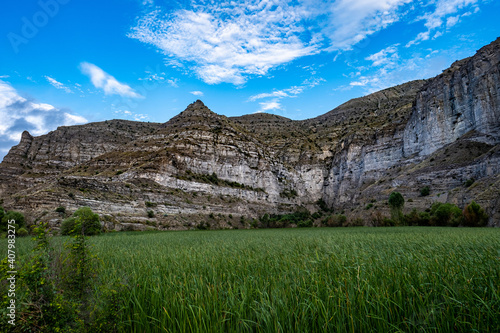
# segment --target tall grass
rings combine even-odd
[[[109,285],[118,280],[127,286],[121,296],[124,307],[117,315],[129,332],[433,332],[463,331],[500,332],[500,229],[466,229],[405,227],[401,228],[332,228],[126,233],[107,234],[92,239],[94,253],[102,259],[99,272],[100,283]]]

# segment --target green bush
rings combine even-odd
[[[428,186],[426,186],[421,189],[420,190],[420,194],[423,198],[423,196],[428,196],[430,193],[430,187]]]
[[[19,228],[16,232],[18,237],[24,237],[28,235],[28,230],[23,227]]]
[[[334,214],[336,215],[331,215],[325,218],[322,222],[322,224],[327,226],[330,227],[339,227],[343,226],[346,222],[347,221],[347,217],[345,215],[339,214]]]
[[[72,217],[64,220],[61,226],[61,235],[73,235],[82,233],[82,225],[84,234],[88,236],[96,235],[101,233],[101,226],[98,214],[93,213],[89,207],[81,207],[74,213]]]
[[[154,211],[150,210],[147,211],[147,215],[149,218],[153,218],[155,215]]]
[[[470,187],[473,183],[474,185],[475,179],[473,178],[469,178],[471,179],[466,180],[464,184],[465,186],[466,187]]]
[[[15,222],[16,230],[20,228],[25,226],[25,218],[23,214],[19,212],[13,211],[9,211],[5,213],[4,214],[0,223],[0,231],[6,231],[7,229],[8,221],[11,220],[15,220]]]
[[[462,221],[462,210],[454,204],[446,203],[441,203],[437,202],[432,205],[430,215],[431,215],[430,220],[430,225],[437,226],[458,226]]]
[[[313,221],[311,219],[307,219],[309,220],[300,221],[297,223],[297,227],[301,228],[306,227],[312,227],[313,225]]]
[[[61,206],[59,207],[57,207],[55,211],[59,213],[65,213],[66,211],[65,207]]]
[[[463,220],[465,226],[474,227],[483,227],[487,225],[488,220],[488,216],[482,207],[473,201],[465,207],[463,213]]]

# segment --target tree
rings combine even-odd
[[[432,205],[431,210],[431,215],[430,224],[436,226],[458,226],[462,221],[462,210],[454,204],[448,203],[441,203],[437,202]]]
[[[473,201],[465,207],[463,211],[464,223],[466,226],[475,227],[482,227],[487,225],[488,220],[488,216],[482,207]]]
[[[101,226],[98,214],[93,213],[93,211],[88,207],[81,207],[74,213],[72,217],[64,220],[61,226],[61,234],[66,235],[82,234],[89,236],[100,234],[101,230]]]
[[[392,192],[389,197],[388,201],[389,205],[391,208],[391,216],[394,221],[398,224],[402,224],[401,223],[403,220],[403,215],[402,210],[404,206],[404,199],[402,195],[398,192]]]
[[[15,222],[16,230],[21,229],[20,228],[25,226],[25,218],[23,214],[19,212],[13,211],[9,211],[5,213],[4,213],[0,223],[0,230],[3,231],[7,230],[8,221],[11,220],[15,220]],[[2,211],[3,214],[3,208],[1,211]],[[2,215],[1,212],[0,215]]]

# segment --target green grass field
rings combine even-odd
[[[98,272],[100,284],[107,286],[118,280],[126,286],[121,296],[125,305],[123,311],[116,314],[124,324],[126,332],[453,332],[500,332],[500,229],[401,227],[396,228],[325,228],[129,233],[113,233],[91,238],[92,250],[101,260]],[[27,251],[29,240],[19,239],[20,251]],[[55,236],[54,244],[64,239]]]

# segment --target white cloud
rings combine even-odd
[[[296,97],[304,91],[304,90],[312,88],[318,85],[325,80],[322,78],[316,78],[315,77],[308,79],[304,80],[301,85],[295,86],[288,88],[280,90],[274,90],[268,93],[262,93],[248,97],[248,101],[252,102],[263,99],[269,99],[268,101],[260,102],[259,103],[260,106],[257,112],[263,112],[271,110],[278,110],[282,109],[280,101],[284,98],[292,98]]]
[[[32,135],[36,136],[45,134],[61,125],[65,126],[85,123],[88,121],[83,117],[66,112],[56,108],[50,104],[33,102],[19,95],[15,88],[5,81],[0,80],[0,119],[3,119],[0,123],[0,150],[8,149],[19,142],[21,135],[24,130],[28,130]]]
[[[203,96],[204,94],[203,92],[199,91],[191,91],[190,93],[196,96]]]
[[[124,97],[135,98],[144,98],[128,85],[120,82],[97,66],[93,64],[85,62],[80,63],[80,68],[83,74],[89,76],[92,82],[95,87],[103,89],[106,95],[111,95],[116,94]]]
[[[276,100],[272,100],[270,101],[262,102],[258,103],[260,104],[260,109],[255,113],[260,113],[272,110],[279,110],[282,108],[280,103]]]
[[[397,50],[398,45],[400,44],[394,44],[380,51],[365,58],[365,60],[367,60],[372,61],[372,65],[374,66],[378,66],[392,64],[399,58]]]
[[[264,0],[260,1],[242,0],[204,1],[189,1],[182,8],[168,11],[159,6],[152,7],[148,5],[127,36],[153,46],[167,56],[165,64],[187,71],[192,71],[203,81],[210,84],[229,83],[242,86],[250,77],[267,75],[272,69],[289,63],[296,59],[321,52],[341,52],[365,45],[361,43],[377,32],[416,13],[424,13],[411,23],[422,21],[426,29],[405,45],[408,47],[441,35],[442,31],[458,23],[462,17],[477,11],[479,2],[488,0],[434,0],[429,2],[406,0],[306,0],[299,1],[283,0]],[[384,61],[394,62],[398,59],[388,59],[387,56],[398,57],[387,49],[384,59],[380,53],[380,62],[373,58],[374,66],[382,66]]]
[[[293,6],[282,0],[264,1],[257,4],[251,1],[230,1],[219,2],[215,5],[194,6],[191,10],[180,10],[166,14],[157,9],[139,19],[137,24],[127,36],[155,46],[175,62],[178,60],[190,64],[198,76],[207,83],[212,84],[227,82],[239,85],[244,83],[248,75],[264,75],[272,68],[306,55],[318,53],[320,36],[316,33],[312,33],[299,24],[308,14],[302,6]]]
[[[326,34],[331,40],[331,45],[330,50],[347,50],[370,35],[387,27],[395,22],[399,21],[403,15],[400,11],[401,7],[412,0],[337,0],[330,5],[328,26],[325,30]]]
[[[136,121],[143,121],[149,118],[149,116],[145,114],[141,114],[135,113],[129,110],[123,110],[119,109],[121,110],[115,110],[114,112],[115,114],[123,116],[123,117],[128,119],[132,119]]]
[[[301,85],[295,86],[288,88],[280,90],[274,90],[269,93],[262,93],[255,95],[249,97],[248,101],[255,101],[260,99],[273,97],[279,99],[287,97],[296,97],[306,89],[312,88],[318,85],[325,80],[322,78],[312,78],[303,81]]]
[[[46,80],[53,86],[58,89],[64,90],[67,93],[73,93],[73,92],[70,88],[66,86],[62,83],[51,77],[47,76],[45,76]]]
[[[460,18],[471,15],[471,11],[467,11],[461,14],[455,15],[461,11],[473,8],[475,13],[479,10],[478,3],[489,0],[437,0],[428,7],[426,13],[417,18],[417,21],[424,21],[424,25],[427,29],[427,30],[418,34],[416,38],[407,43],[406,47],[418,44],[429,39],[432,32],[438,29],[449,28],[453,26],[459,22]],[[437,38],[443,34],[439,31],[435,33],[433,38]]]
[[[2,75],[1,74],[0,79],[5,79],[11,77],[8,75]]]

